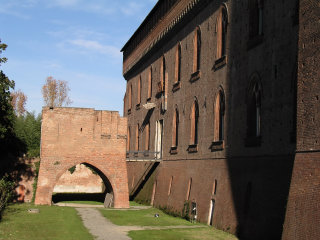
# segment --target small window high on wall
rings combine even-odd
[[[199,113],[199,109],[198,102],[195,98],[195,100],[192,106],[191,111],[190,118],[191,122],[190,131],[190,144],[188,150],[190,152],[197,152],[198,150],[197,143],[198,145],[198,127]]]
[[[145,131],[145,151],[149,151],[150,149],[150,123],[146,124],[144,131]]]
[[[127,130],[127,151],[130,151],[130,146],[131,132],[130,125]]]
[[[247,134],[246,145],[249,146],[259,146],[261,143],[261,99],[262,89],[260,79],[256,73],[251,79],[250,83],[249,84],[247,95]]]

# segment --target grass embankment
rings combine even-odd
[[[148,208],[150,209],[134,210],[115,210],[99,209],[103,216],[107,218],[113,223],[117,225],[126,226],[174,226],[181,225],[192,226],[195,225],[183,219],[175,217],[170,216],[164,213],[160,210],[155,208]],[[159,217],[154,217],[155,214],[159,214]]]
[[[8,206],[5,212],[2,220],[0,223],[0,239],[3,240],[46,240],[75,240],[73,239],[82,240],[94,240],[91,235],[83,225],[81,220],[74,208],[49,206],[36,206],[29,204],[16,204]],[[36,208],[40,210],[40,213],[28,213],[27,209]]]
[[[196,223],[194,224],[189,222],[184,219],[179,218],[170,216],[158,209],[150,208],[151,209],[135,210],[113,210],[99,209],[103,215],[107,218],[113,223],[117,225],[126,226],[150,226],[154,227],[175,226],[186,226],[191,228],[183,228],[174,229],[152,230],[148,230],[130,231],[128,235],[134,240],[146,240],[144,239],[153,240],[210,240],[234,240],[238,239],[235,236],[213,228],[203,224]],[[159,217],[154,217],[155,213],[159,213]],[[195,226],[199,228],[192,228]]]
[[[130,231],[128,235],[133,240],[146,240],[144,239],[153,240],[237,240],[237,238],[230,234],[215,229],[213,228],[207,227],[205,228],[183,229],[178,229],[156,230],[150,230],[134,231]]]

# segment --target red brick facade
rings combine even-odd
[[[128,167],[129,192],[134,192],[136,198],[181,214],[185,204],[194,200],[197,204],[199,221],[236,234],[242,239],[281,239],[285,215],[289,219],[294,215],[286,215],[286,209],[293,167],[294,161],[299,162],[299,146],[309,143],[312,149],[320,144],[319,133],[319,66],[319,33],[306,34],[304,45],[297,42],[304,34],[299,23],[299,10],[301,23],[310,18],[303,6],[307,2],[313,9],[311,19],[320,18],[316,1],[295,1],[290,0],[278,1],[251,1],[161,0],[157,4],[122,50],[124,54],[123,73],[127,83],[125,98],[124,114],[128,119],[128,130],[130,135],[127,150],[135,153],[129,156]],[[310,157],[309,162],[315,169],[313,177],[309,177],[310,199],[317,196],[317,190],[319,175],[317,164],[313,164]],[[150,168],[150,164],[132,161],[136,155],[136,160],[160,156],[160,162],[156,169]],[[299,70],[302,65],[313,66],[310,79]],[[177,71],[177,59],[181,59],[180,80],[176,81]],[[309,27],[319,32],[318,22],[314,21]],[[296,221],[291,225],[285,225],[286,230],[294,231]],[[316,203],[311,200],[310,211],[318,209]],[[313,58],[301,55],[301,49],[305,49]],[[152,82],[152,93],[150,99],[149,88],[150,71]],[[318,219],[313,215],[308,215],[308,223]],[[181,58],[177,57],[177,46],[181,46]],[[145,147],[146,141],[150,141],[150,152]],[[151,130],[148,138],[145,129]],[[152,170],[149,174],[145,174],[148,168]],[[163,139],[159,145],[159,134]],[[299,104],[308,106],[300,109]],[[153,151],[161,153],[155,155]]]
[[[41,161],[35,204],[51,204],[52,193],[55,185],[61,176],[70,168],[81,163],[88,165],[97,171],[107,187],[107,191],[113,193],[114,197],[114,208],[125,208],[129,207],[127,172],[125,159],[127,120],[120,117],[118,112],[102,111],[96,111],[92,109],[68,108],[44,108],[42,114],[41,151]]]

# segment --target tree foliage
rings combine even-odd
[[[26,111],[25,107],[27,99],[27,96],[20,90],[19,90],[11,93],[11,104],[15,112],[15,113],[18,117],[23,115]]]
[[[50,77],[47,77],[46,82],[43,86],[42,89],[43,98],[46,105],[46,106],[51,107],[59,107],[66,106],[71,104],[71,101],[68,95],[70,88],[68,87],[68,83],[67,81],[59,80],[54,79],[52,76],[48,76]]]
[[[26,148],[28,157],[36,157],[40,156],[40,149],[41,127],[41,115],[35,116],[35,112],[31,113],[28,112],[24,115],[20,115],[22,116],[17,117],[15,124],[15,131],[16,135],[20,140],[26,144]]]
[[[4,74],[2,70],[0,70],[0,143],[4,143],[13,131],[13,126],[14,118],[15,118],[13,109],[10,103],[11,102],[10,89],[13,89],[15,84],[14,81],[9,80],[9,78]],[[0,54],[5,50],[7,46],[6,44],[2,44],[0,39]],[[0,61],[0,67],[2,62],[3,63],[7,61],[7,59],[1,56]]]

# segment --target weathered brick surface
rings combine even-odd
[[[129,207],[129,203],[127,179],[127,172],[125,159],[126,137],[126,119],[120,117],[118,112],[102,111],[96,111],[92,109],[68,108],[53,108],[55,109],[44,108],[42,113],[41,152],[41,162],[39,174],[38,185],[35,202],[37,204],[51,204],[52,191],[60,177],[71,167],[81,163],[87,164],[97,169],[103,179],[111,184],[114,197],[114,208],[124,208]]]

